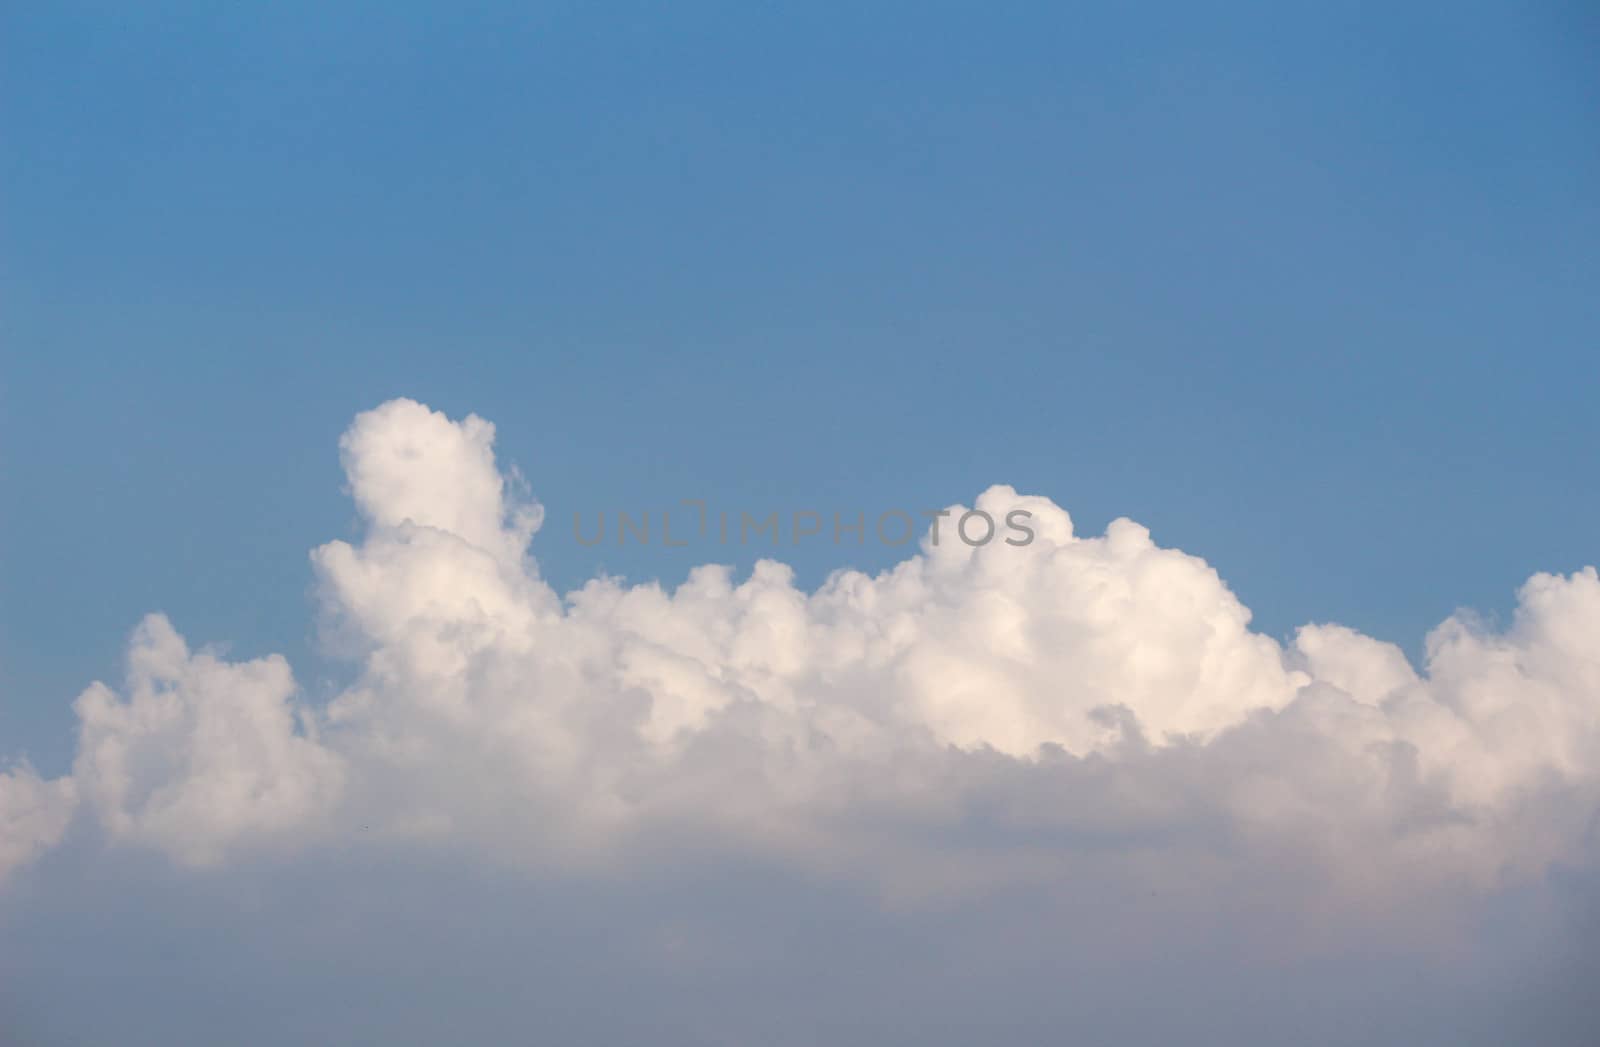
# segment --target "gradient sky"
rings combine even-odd
[[[37,860],[0,903],[0,1031],[39,1042],[305,1042],[342,1028],[345,1042],[509,1042],[529,1029],[521,975],[540,980],[539,1027],[556,1042],[835,1043],[1058,1041],[1064,1008],[1085,1041],[1235,1043],[1245,1014],[1263,1043],[1303,1042],[1578,1043],[1591,1029],[1600,879],[1588,758],[1600,588],[1577,574],[1525,598],[1523,626],[1502,632],[1527,578],[1596,563],[1600,522],[1600,20],[1592,3],[868,4],[63,3],[0,7],[0,830],[0,865]],[[157,613],[199,650],[286,655],[312,711],[364,671],[323,649],[309,550],[343,537],[398,586],[431,576],[422,546],[391,545],[381,515],[410,496],[368,484],[366,540],[338,455],[342,432],[367,434],[360,462],[381,473],[413,438],[463,482],[439,507],[495,518],[494,466],[469,430],[404,404],[356,417],[398,396],[495,422],[497,463],[518,469],[548,515],[531,551],[559,593],[606,573],[675,585],[705,560],[748,572],[765,548],[579,546],[571,519],[706,499],[714,511],[914,512],[971,501],[992,483],[1051,498],[1090,536],[1124,515],[1212,565],[1275,640],[1307,622],[1338,622],[1421,655],[1426,632],[1463,607],[1484,619],[1419,683],[1364,639],[1329,630],[1315,683],[1297,692],[1271,643],[1230,631],[1228,596],[1194,565],[1160,561],[1183,606],[1084,607],[1124,630],[1041,651],[1021,692],[1109,679],[1185,728],[1133,669],[1192,666],[1237,730],[1194,750],[1120,750],[1130,789],[1094,755],[1030,760],[1028,747],[1056,739],[997,698],[955,724],[910,702],[890,770],[938,783],[921,809],[879,763],[825,763],[796,790],[855,785],[863,809],[804,808],[822,842],[801,860],[670,808],[628,841],[638,874],[586,880],[545,836],[591,789],[494,790],[547,768],[479,757],[527,721],[486,715],[430,777],[392,779],[371,738],[432,736],[430,675],[382,677],[395,717],[308,742],[261,669],[191,658]],[[739,774],[786,763],[718,720],[682,766],[622,736],[639,698],[631,664],[587,664],[594,693],[560,694],[562,656],[506,644],[496,654],[519,671],[453,679],[489,711],[568,700],[602,712],[572,751],[674,796],[680,790],[788,810]],[[195,708],[268,710],[192,736],[72,701],[94,679],[119,682],[127,652],[188,682]],[[246,799],[217,788],[216,820],[104,799],[125,743],[148,778],[205,807],[216,769],[195,737],[235,756]],[[998,671],[935,611],[919,624],[924,687]],[[400,665],[435,650],[395,641],[357,570],[323,561],[322,587]],[[839,566],[885,569],[909,550],[816,542],[778,550],[809,590]],[[968,860],[994,880],[970,907],[895,903]],[[638,655],[632,623],[588,608],[549,635]],[[811,697],[869,711],[905,679],[853,667]],[[459,819],[440,851],[408,851],[411,787]],[[1412,831],[1460,816],[1467,859],[1423,868]],[[743,626],[732,598],[662,614],[690,637]],[[1310,814],[1261,824],[1249,775],[1260,768]],[[1008,593],[1038,623],[1082,595],[1065,583]],[[951,621],[983,624],[991,593],[950,584]],[[1549,862],[1479,891],[1472,860]],[[1413,719],[1363,720],[1407,686],[1431,703]],[[1364,806],[1371,766],[1346,751],[1393,755],[1383,801]],[[1458,791],[1440,801],[1410,763],[1420,750]],[[472,823],[506,811],[524,854]],[[1118,572],[1127,537],[1080,553]],[[260,807],[261,795],[305,800],[303,821]],[[1028,881],[1047,860],[1082,879]],[[208,845],[248,859],[214,874]],[[1485,747],[1458,742],[1456,712]],[[715,673],[746,672],[737,649]]]

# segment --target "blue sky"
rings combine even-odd
[[[832,1043],[971,1039],[1010,1019],[1053,1043],[1065,1007],[1117,1042],[1173,1042],[1148,986],[1227,1044],[1258,1005],[1261,1042],[1340,1042],[1353,1012],[1417,1042],[1580,1042],[1600,885],[1591,816],[1600,805],[1597,680],[1600,411],[1600,17],[1574,1],[1442,4],[542,4],[10,5],[0,12],[0,869],[0,943],[1,1023],[42,1043],[218,1039],[249,1015],[263,1038],[424,1043],[471,1010],[484,1043],[523,1033],[522,969],[544,971],[572,1042],[807,1042],[808,1016]],[[714,511],[915,511],[972,501],[993,483],[1051,499],[1092,537],[1123,515],[1211,566],[1255,616],[1249,632],[1209,573],[1149,550],[1127,532],[1059,548],[1034,572],[960,572],[948,558],[810,604],[767,576],[726,592],[707,582],[674,603],[605,583],[558,616],[517,558],[496,471],[516,466],[548,516],[530,551],[558,594],[605,573],[675,586],[707,559],[748,575],[762,549],[579,546],[571,519],[706,500]],[[778,551],[808,591],[839,567],[890,568],[909,550],[815,542]],[[319,600],[361,652],[343,659],[319,638]],[[81,1007],[73,961],[116,1006]],[[1423,635],[1448,619],[1435,664],[1423,667]],[[493,458],[464,416],[495,422]],[[853,636],[903,643],[879,662]],[[184,1011],[192,978],[210,1002]]]
[[[1594,71],[1582,64],[1585,23],[1571,10],[1452,4],[1449,18],[1261,9],[1114,20],[1021,7],[1004,19],[949,7],[801,14],[707,6],[588,19],[579,10],[278,9],[276,13],[170,8],[139,15],[88,5],[8,16],[5,227],[7,547],[4,666],[26,710],[7,733],[47,742],[86,676],[106,673],[126,627],[151,606],[278,649],[304,647],[306,548],[349,527],[332,442],[352,413],[398,393],[492,418],[553,521],[537,551],[551,579],[577,585],[594,567],[675,581],[691,559],[582,551],[568,539],[570,512],[669,505],[694,494],[728,506],[943,506],[997,480],[1052,496],[1092,528],[1126,513],[1219,566],[1270,631],[1328,618],[1414,639],[1458,604],[1498,609],[1525,575],[1591,559],[1600,498],[1593,483],[1597,211]],[[816,580],[844,554],[820,546],[798,563]]]
[[[1417,650],[1424,631],[1459,605],[1499,612],[1526,575],[1590,561],[1600,508],[1594,473],[1599,162],[1592,18],[1580,6],[1464,3],[1388,11],[1348,4],[1072,12],[1053,5],[778,8],[707,4],[586,11],[579,5],[276,5],[269,9],[73,4],[11,9],[4,18],[4,531],[0,669],[12,694],[0,734],[54,763],[72,695],[113,668],[123,633],[150,607],[199,625],[207,639],[309,657],[306,549],[350,528],[332,444],[352,414],[397,394],[490,418],[552,519],[535,552],[556,583],[575,586],[596,568],[674,582],[702,554],[587,552],[569,540],[571,512],[663,506],[697,495],[727,506],[930,507],[966,499],[992,481],[1051,496],[1090,530],[1124,514],[1218,566],[1271,634],[1330,618],[1384,633]],[[811,584],[844,559],[879,568],[894,554],[817,546],[791,557]]]
[[[502,457],[520,465],[553,521],[535,553],[556,583],[577,584],[595,568],[676,581],[692,558],[579,550],[567,537],[572,511],[659,506],[697,495],[732,506],[935,507],[1000,481],[1054,498],[1090,530],[1124,514],[1218,566],[1270,633],[1333,618],[1410,644],[1457,605],[1502,610],[1523,577],[1592,560],[1600,507],[1594,473],[1599,152],[1593,18],[1578,6],[1468,3],[1390,11],[1350,4],[1071,11],[1053,5],[821,7],[500,5],[33,6],[4,15],[3,375],[4,591],[0,669],[12,694],[0,732],[49,761],[77,689],[113,668],[123,633],[147,608],[307,659],[305,550],[350,527],[332,443],[352,414],[397,394],[497,421]],[[822,546],[793,558],[812,584],[845,555]],[[876,568],[893,555],[868,549],[853,559]]]

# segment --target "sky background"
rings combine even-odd
[[[336,439],[356,413],[400,394],[496,422],[500,460],[519,466],[549,515],[532,551],[561,590],[601,570],[676,583],[696,561],[754,562],[753,549],[582,549],[570,538],[573,512],[658,509],[696,495],[729,509],[915,510],[968,500],[996,481],[1053,498],[1089,533],[1124,514],[1217,567],[1270,635],[1332,619],[1419,650],[1423,633],[1460,605],[1503,615],[1527,575],[1595,561],[1600,313],[1600,31],[1585,3],[1142,5],[1105,11],[1052,5],[610,5],[547,4],[7,5],[0,17],[0,708],[0,750],[58,774],[71,759],[71,699],[92,679],[115,676],[127,632],[146,611],[164,610],[195,644],[230,642],[237,656],[285,652],[313,697],[340,672],[316,652],[307,550],[356,528],[339,469]],[[886,567],[905,551],[815,543],[782,552],[811,586],[835,566]]]

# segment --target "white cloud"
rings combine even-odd
[[[1534,880],[1579,849],[1600,776],[1600,582],[1593,569],[1529,581],[1510,629],[1494,633],[1457,616],[1435,630],[1421,674],[1392,646],[1336,625],[1305,626],[1288,649],[1249,628],[1250,613],[1202,559],[1156,545],[1142,526],[1119,519],[1101,536],[1076,536],[1068,514],[1048,501],[994,486],[975,502],[996,516],[1028,508],[1040,538],[1026,547],[940,542],[877,577],[842,571],[808,594],[781,563],[763,562],[745,580],[708,565],[673,591],[598,578],[563,599],[548,588],[526,551],[541,514],[496,467],[488,422],[450,419],[407,400],[360,415],[340,443],[351,492],[367,526],[359,543],[331,542],[312,553],[326,620],[360,672],[324,710],[298,706],[290,669],[279,657],[239,663],[196,652],[158,615],[135,632],[122,696],[97,683],[78,699],[81,743],[71,778],[46,784],[24,769],[0,779],[0,814],[10,826],[0,868],[24,862],[60,837],[75,792],[111,842],[151,846],[187,864],[221,863],[241,853],[288,853],[355,829],[395,845],[530,865],[634,861],[671,840],[699,840],[911,895],[1011,882],[1064,883],[1081,874],[1129,876],[1196,897],[1235,877],[1251,877],[1289,904],[1311,892],[1372,914],[1405,899]]]
[[[46,782],[28,765],[22,764],[0,774],[0,881],[11,870],[28,862],[60,841],[68,825],[76,800],[74,782],[69,778]]]
[[[340,758],[300,731],[310,720],[290,703],[295,687],[287,662],[276,656],[235,664],[207,654],[193,654],[165,617],[152,614],[138,627],[129,646],[126,700],[98,682],[84,692],[75,705],[80,722],[79,749],[71,778],[113,839],[152,844],[191,864],[217,863],[237,844],[306,827],[326,815],[337,798],[343,773]]]

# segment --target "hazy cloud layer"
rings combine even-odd
[[[542,581],[527,550],[542,513],[493,459],[493,425],[396,400],[358,417],[340,444],[351,493],[366,525],[360,543],[332,542],[312,552],[328,642],[360,666],[355,682],[323,709],[303,704],[283,658],[235,662],[190,647],[164,616],[150,615],[133,634],[121,686],[92,685],[78,698],[79,748],[70,777],[46,782],[24,764],[0,774],[0,871],[46,899],[85,890],[111,926],[131,920],[105,888],[68,887],[88,864],[139,868],[133,895],[174,879],[220,890],[266,878],[252,897],[275,921],[271,963],[287,963],[304,896],[349,915],[350,932],[322,956],[392,932],[394,913],[435,889],[426,870],[478,870],[500,890],[596,914],[563,924],[573,964],[603,964],[590,933],[611,935],[620,974],[642,996],[709,971],[737,980],[754,962],[776,980],[811,968],[803,958],[762,958],[747,925],[724,926],[729,910],[793,907],[776,933],[805,940],[808,910],[844,923],[807,957],[880,949],[905,971],[817,989],[850,1029],[868,1020],[872,993],[956,993],[993,976],[998,993],[1035,1017],[1055,1014],[1052,984],[1132,1007],[1138,978],[1193,1006],[1198,1028],[1224,1029],[1246,997],[1226,972],[1311,1012],[1383,993],[1379,981],[1418,971],[1384,1027],[1433,1014],[1409,1041],[1460,1042],[1485,1026],[1472,1005],[1568,1021],[1577,997],[1550,988],[1593,955],[1569,922],[1591,911],[1600,789],[1600,578],[1592,568],[1529,579],[1503,631],[1457,615],[1433,630],[1420,672],[1393,645],[1336,625],[1306,625],[1288,647],[1249,629],[1250,614],[1203,559],[1159,546],[1132,520],[1083,537],[1054,503],[994,486],[974,502],[995,515],[1031,510],[1039,539],[1025,547],[940,542],[877,577],[843,571],[809,594],[775,561],[739,581],[725,567],[699,567],[674,591],[599,578],[563,598]],[[775,1035],[748,993],[720,1025],[685,1011],[668,1042],[818,1042]],[[1129,1042],[1162,1042],[1184,1023],[1103,1013],[1094,1019]],[[657,911],[625,919],[613,907],[649,909],[650,884],[689,895],[681,927]],[[1308,1019],[1303,1030],[1277,1012],[1277,1034],[1317,1042],[1374,1042]],[[41,917],[13,918],[17,937],[48,953]],[[455,909],[467,926],[498,926],[480,898]],[[516,964],[515,934],[471,962]],[[973,952],[933,962],[916,939]],[[721,899],[693,893],[721,875],[734,883]],[[510,923],[537,938],[543,917]],[[422,935],[460,932],[422,918]],[[678,1014],[666,997],[639,1012]]]

